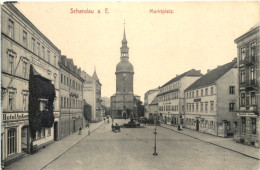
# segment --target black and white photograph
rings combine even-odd
[[[259,5],[259,1],[86,1],[1,1],[1,169],[6,170],[176,170],[260,170],[260,82]]]

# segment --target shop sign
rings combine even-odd
[[[170,102],[163,102],[164,105],[170,105],[172,103]]]
[[[4,113],[2,119],[4,121],[8,121],[19,120],[28,119],[28,113]]]
[[[236,116],[250,116],[253,117],[251,116],[255,117],[258,116],[256,114],[251,112],[252,113],[245,113],[241,112],[236,114],[238,115]]]
[[[201,100],[201,98],[196,98],[198,99],[194,99],[194,102],[200,102]]]
[[[32,57],[32,63],[46,70],[47,70],[48,66],[47,64],[42,61],[39,61],[41,60],[35,57]]]

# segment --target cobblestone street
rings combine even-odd
[[[154,128],[153,126],[147,126],[144,128],[128,129],[122,128],[120,132],[114,134],[111,130],[111,124],[105,124],[90,136],[84,139],[79,143],[52,163],[48,165],[45,169],[236,169],[259,169],[259,161],[217,146],[210,144],[204,142],[158,126],[157,151],[159,156],[153,156],[154,138],[153,132]],[[120,125],[126,120],[117,120]]]

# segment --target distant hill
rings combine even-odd
[[[108,97],[101,97],[102,101],[103,99],[102,104],[103,104],[108,107],[110,107],[110,98]]]

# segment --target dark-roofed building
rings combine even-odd
[[[233,134],[233,123],[236,123],[236,112],[237,104],[236,102],[238,93],[237,76],[236,58],[231,62],[226,64],[218,67],[210,71],[202,77],[189,86],[185,91],[185,127],[206,133],[219,136],[226,137]]]
[[[237,111],[237,121],[238,125],[237,128],[237,132],[234,138],[237,142],[245,143],[245,144],[254,146],[259,147],[260,135],[260,121],[259,117],[260,95],[260,87],[259,89],[260,79],[259,58],[260,54],[259,49],[259,24],[250,29],[250,30],[236,39],[235,42],[237,44],[238,56],[238,63],[237,61],[238,66],[239,94],[238,93],[239,99],[239,107]]]
[[[66,57],[66,56],[62,55],[60,58],[59,64],[60,68],[60,108],[61,112],[60,117],[60,138],[63,138],[71,134],[76,132],[81,127],[83,128],[85,125],[85,119],[83,115],[83,83],[84,79],[81,76],[81,68],[76,68],[78,67],[74,64],[72,59]]]
[[[183,122],[184,110],[184,90],[194,82],[198,79],[204,75],[200,73],[200,70],[199,70],[192,69],[180,75],[178,75],[163,85],[160,89],[160,91],[158,95],[158,108],[161,118],[165,123],[175,125],[182,124]]]

